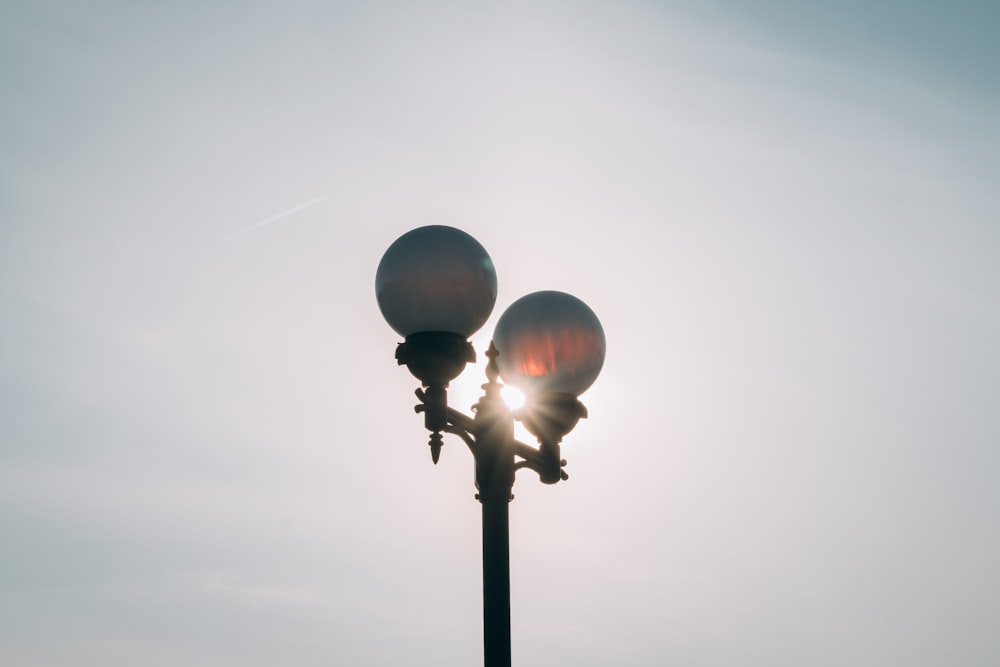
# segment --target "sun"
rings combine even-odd
[[[501,396],[507,405],[511,410],[515,410],[523,406],[525,399],[524,393],[520,390],[514,387],[506,385],[501,390]]]

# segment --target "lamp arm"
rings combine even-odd
[[[475,441],[469,432],[462,427],[451,423],[443,429],[449,433],[459,436],[465,443],[475,458],[476,452],[476,445]]]
[[[566,465],[567,461],[560,458],[560,449],[558,443],[552,443],[542,442],[540,448],[536,449],[524,443],[514,440],[514,454],[524,459],[515,463],[514,470],[525,468],[535,471],[539,476],[542,483],[553,484],[561,480],[565,481],[570,476],[561,468]]]
[[[447,410],[447,419],[449,424],[467,433],[472,433],[474,429],[474,422],[473,418],[466,415],[453,408],[449,407]]]
[[[432,431],[429,443],[432,454],[432,460],[437,463],[443,443],[440,432],[445,432],[457,435],[463,440],[475,457],[474,420],[470,417],[448,406],[443,388],[430,386],[416,389],[415,394],[420,403],[414,407],[415,413],[425,413],[425,426]]]
[[[514,443],[514,452],[516,456],[520,456],[526,463],[539,464],[541,463],[541,452],[538,450],[522,442],[515,440]]]

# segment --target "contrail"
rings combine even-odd
[[[260,228],[280,220],[295,213],[326,199],[329,195],[323,195],[286,210],[273,216],[242,229],[228,236],[225,240],[230,241],[242,235]]]

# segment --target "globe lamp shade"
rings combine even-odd
[[[388,324],[398,333],[405,337],[424,332],[448,332],[468,338],[484,324],[491,314],[497,296],[497,280],[493,262],[483,247],[469,234],[450,226],[432,225],[411,230],[396,240],[386,251],[379,264],[376,275],[376,296],[379,307]]]
[[[543,394],[567,394],[578,396],[591,386],[601,370],[605,358],[606,344],[603,328],[596,315],[586,304],[574,296],[559,291],[542,291],[526,295],[513,303],[500,317],[495,330],[493,340],[498,352],[497,363],[503,380],[525,392],[527,396]]]

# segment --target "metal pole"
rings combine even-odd
[[[482,498],[484,634],[484,667],[511,667],[510,608],[509,531],[509,498],[493,493]]]
[[[492,343],[486,354],[490,361],[487,368],[488,383],[483,385],[485,392],[476,407],[475,425],[476,439],[476,485],[479,491],[477,496],[482,505],[484,631],[484,667],[511,667],[510,608],[509,525],[509,505],[514,478],[514,427],[510,412],[500,395],[496,362],[497,352]]]

